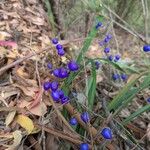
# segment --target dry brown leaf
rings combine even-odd
[[[29,75],[24,71],[24,67],[22,67],[24,66],[20,67],[16,70],[16,74],[21,77],[28,78],[29,78]]]
[[[7,150],[15,150],[19,145],[21,143],[22,137],[21,131],[17,130],[13,132],[13,135],[14,139],[13,144],[6,149]]]
[[[12,36],[8,33],[3,31],[0,31],[0,40],[5,40],[7,36],[8,37],[10,37]]]
[[[46,114],[47,110],[47,108],[45,104],[46,103],[40,102],[39,104],[32,108],[30,109],[29,107],[29,111],[33,114],[39,116],[44,116],[42,115]]]
[[[14,86],[20,88],[24,93],[24,94],[33,98],[35,97],[35,91],[38,91],[38,88],[34,87],[25,87],[21,85],[17,84],[13,84]]]
[[[18,107],[23,108],[27,107],[33,102],[31,101],[29,102],[25,100],[22,100],[18,106]]]
[[[38,16],[29,15],[24,17],[26,18],[26,19],[31,21],[33,24],[38,25],[44,25],[44,18],[36,17]]]
[[[6,118],[5,123],[7,127],[13,120],[16,114],[16,111],[13,111],[9,112],[9,113]]]

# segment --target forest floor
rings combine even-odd
[[[64,125],[57,120],[59,120],[56,114],[52,115],[48,112],[53,104],[49,100],[48,93],[43,93],[42,85],[43,81],[52,80],[53,76],[50,75],[46,64],[50,61],[57,65],[61,61],[66,62],[67,57],[72,57],[68,55],[65,57],[58,59],[56,54],[51,47],[50,37],[53,38],[53,33],[46,13],[43,4],[37,4],[37,0],[25,0],[24,2],[16,0],[0,1],[0,113],[0,136],[1,140],[0,145],[2,145],[1,150],[7,148],[11,150],[20,145],[18,149],[31,149],[32,146],[36,150],[42,149],[40,143],[46,135],[46,150],[50,147],[54,150],[58,148],[58,146],[55,142],[55,138],[50,134],[45,134],[45,132],[38,132],[41,130],[36,128],[34,132],[39,133],[37,137],[33,135],[27,136],[24,131],[25,128],[30,134],[34,122],[42,123],[46,124],[49,123],[49,117],[53,123],[53,127],[57,125],[59,130]],[[136,63],[137,66],[143,64],[139,63],[143,56],[141,53],[141,42],[137,39],[127,33],[119,31],[121,29],[115,29],[117,42],[113,41],[112,45],[112,49],[116,50],[117,49],[121,54],[124,61]],[[126,127],[132,131],[135,136],[139,141],[148,131],[147,125],[150,121],[150,113],[145,113]],[[133,103],[127,108],[126,108],[121,112],[120,117],[124,118],[130,115],[136,109],[141,107],[146,103],[145,99],[149,96],[149,90],[145,90],[143,95],[139,94]],[[59,42],[61,42],[66,48],[73,49],[71,56],[72,55],[76,54],[77,49],[81,48],[82,42],[70,38]],[[99,39],[96,39],[91,46],[87,56],[92,57],[103,56],[98,44]],[[103,89],[104,94],[108,92],[108,88],[105,84],[105,75],[98,74],[97,84],[99,89]],[[142,139],[140,142],[144,145],[145,149],[149,149],[146,141]],[[113,91],[108,93],[111,100],[116,93],[117,92]],[[82,87],[77,87],[76,92],[79,88],[82,92]],[[95,106],[95,110],[102,107]],[[148,135],[148,136],[150,140],[150,135]],[[65,132],[66,128],[63,129]]]

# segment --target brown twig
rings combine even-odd
[[[82,142],[82,141],[68,134],[58,130],[48,127],[43,126],[39,124],[35,124],[35,126],[41,129],[42,129],[47,132],[55,136],[59,137],[63,139],[71,142],[75,144],[81,144]]]
[[[28,137],[29,142],[33,145],[31,146],[34,147],[34,150],[42,150],[42,148],[38,142],[39,141],[36,141],[34,137],[31,135],[29,136]]]

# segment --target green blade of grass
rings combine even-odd
[[[52,30],[55,31],[55,24],[56,26],[54,19],[53,13],[51,7],[49,0],[45,0],[45,5],[47,9],[48,16],[49,22],[50,22],[52,26]]]
[[[96,25],[95,23],[91,31],[85,40],[82,48],[77,58],[77,63],[80,64],[81,64],[82,58],[84,55],[88,50],[90,46],[93,39],[95,38],[98,31],[95,27]],[[77,75],[78,74],[71,73],[69,77],[65,80],[63,87],[64,92],[65,92],[67,95],[69,91],[69,87],[72,82]],[[97,18],[96,16],[96,21],[98,22],[102,22],[103,18],[102,16],[98,16]],[[81,72],[81,67],[80,70]]]
[[[108,108],[110,110],[115,110],[120,107],[122,106],[122,103],[123,105],[125,101],[137,93],[144,88],[145,88],[150,84],[148,83],[147,85],[146,80],[148,79],[149,81],[148,76],[143,83],[141,85],[137,91],[133,91],[136,92],[131,95],[131,92],[129,95],[129,90],[130,92],[131,88],[133,88],[135,84],[141,76],[142,76],[148,73],[149,72],[145,72],[141,74],[136,77],[133,77],[133,79],[131,79],[131,81],[125,85],[125,86],[113,100],[109,103]]]
[[[77,63],[80,63],[82,60],[82,58],[84,55],[88,50],[90,46],[93,39],[95,38],[98,31],[95,27],[96,25],[95,23],[91,31],[85,41],[82,48],[80,53],[79,54],[77,58]],[[99,17],[96,17],[97,22],[102,22],[103,21],[103,17],[101,16],[97,16]]]
[[[141,108],[140,108],[128,117],[121,123],[124,125],[125,125],[130,122],[136,117],[137,117],[143,113],[149,111],[150,111],[150,105],[147,105],[145,106]]]
[[[114,115],[113,113],[114,116],[118,114],[123,108],[127,107],[128,104],[131,103],[136,94],[142,90],[148,87],[149,87],[150,83],[150,74],[148,75],[145,77],[144,76],[144,81],[142,82],[138,88],[134,88],[131,90],[130,88],[124,97],[124,99],[120,99],[118,104],[116,108],[115,106],[115,109],[113,108],[115,111]]]
[[[94,102],[95,95],[96,91],[96,72],[95,63],[94,62],[90,62],[92,63],[92,69],[90,79],[88,81],[88,87],[87,91],[88,99],[88,105],[90,110],[92,110]]]

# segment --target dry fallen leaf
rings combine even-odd
[[[29,134],[33,131],[34,127],[33,122],[30,118],[24,115],[18,115],[16,118],[16,122],[22,127],[25,129],[26,129],[27,133]]]
[[[6,118],[5,123],[7,127],[13,120],[15,116],[16,112],[17,111],[13,111],[9,112],[9,113]]]
[[[21,131],[17,130],[13,132],[13,136],[14,138],[13,144],[6,149],[7,150],[13,150],[17,148],[21,142],[22,138],[22,136]]]
[[[33,114],[38,116],[42,116],[47,112],[47,108],[45,104],[46,103],[40,102],[39,104],[32,108],[30,109],[29,107],[29,111]]]

